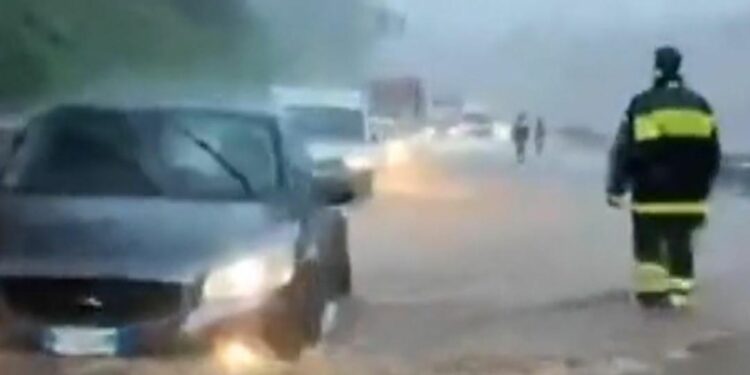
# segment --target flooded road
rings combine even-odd
[[[746,298],[737,298],[747,274],[743,251],[735,246],[745,235],[739,227],[750,204],[718,195],[712,223],[702,235],[699,258],[702,286],[699,297],[703,305],[687,315],[665,312],[645,314],[630,303],[629,294],[631,265],[628,213],[608,210],[602,201],[603,155],[576,153],[559,146],[555,153],[519,168],[505,149],[478,148],[441,150],[428,159],[387,176],[380,196],[353,216],[358,301],[354,303],[358,318],[350,337],[332,348],[400,359],[420,371],[457,374],[533,373],[533,364],[562,373],[657,373],[750,326],[743,317],[750,311]],[[522,371],[514,367],[521,363],[530,366]]]
[[[743,332],[750,332],[750,293],[747,289],[748,266],[742,245],[750,236],[742,230],[750,204],[727,196],[718,196],[712,223],[703,236],[698,260],[701,283],[699,308],[689,313],[641,311],[629,301],[631,260],[628,215],[606,209],[602,191],[603,157],[595,154],[575,153],[561,146],[542,158],[532,158],[526,166],[516,166],[506,146],[496,145],[433,145],[417,149],[411,160],[382,174],[375,199],[351,209],[351,245],[355,278],[355,296],[340,306],[337,326],[321,346],[307,354],[298,365],[281,373],[300,374],[404,374],[655,374],[666,373],[687,374],[700,368],[720,369],[728,361],[717,354],[728,353],[735,362],[746,357],[750,347],[742,342]],[[9,373],[70,374],[170,374],[219,373],[204,359],[162,361],[56,360],[48,358],[9,355],[2,357],[4,369],[14,369]]]

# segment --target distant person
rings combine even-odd
[[[542,155],[546,137],[546,128],[545,123],[543,118],[539,117],[537,120],[534,136],[535,136],[535,147],[537,155]]]
[[[632,100],[628,108],[611,151],[611,156],[607,190],[609,206],[620,208],[624,205],[623,196],[628,192],[632,194],[633,228],[636,265],[635,274],[635,289],[637,300],[644,306],[661,306],[684,307],[690,305],[695,282],[693,247],[693,233],[703,225],[707,214],[707,202],[720,162],[720,148],[717,125],[710,105],[702,96],[687,87],[680,72],[682,57],[679,51],[671,46],[657,49],[655,56],[655,79],[652,87]]]
[[[528,116],[525,112],[521,112],[523,113],[519,114],[513,126],[512,133],[513,142],[514,142],[516,150],[516,155],[518,163],[522,163],[525,161],[526,145],[528,141],[530,134],[530,127],[528,121]]]

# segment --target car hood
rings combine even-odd
[[[285,218],[282,210],[272,209],[269,205],[241,202],[196,202],[159,199],[0,197],[0,276],[67,277],[120,277],[129,279],[183,282],[194,282],[213,268],[228,264],[270,246],[289,245],[292,252],[298,226]]]

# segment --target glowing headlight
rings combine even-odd
[[[345,158],[344,162],[347,168],[357,171],[372,169],[374,167],[374,163],[372,159],[365,156],[358,155],[356,156],[350,156]]]
[[[494,127],[493,132],[496,139],[503,141],[510,141],[512,137],[512,131],[511,127],[505,125],[497,124]]]
[[[433,127],[425,127],[427,128],[423,129],[423,135],[428,138],[432,138],[436,136],[437,134],[437,129]]]
[[[464,129],[460,126],[456,126],[449,128],[447,133],[448,133],[449,136],[456,137],[460,136],[464,134]]]
[[[290,282],[294,271],[294,263],[290,252],[277,251],[266,254],[260,254],[254,257],[246,259],[214,272],[210,273],[205,282],[203,292],[205,299],[225,299],[263,296],[275,289]]]
[[[402,140],[395,140],[388,143],[386,147],[386,154],[387,162],[389,166],[395,165],[409,161],[411,154],[410,156],[409,148],[406,142]]]

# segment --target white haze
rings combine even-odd
[[[685,73],[691,85],[706,95],[713,103],[721,118],[725,142],[733,149],[750,148],[750,131],[745,131],[745,123],[750,117],[750,110],[746,107],[745,93],[750,91],[750,79],[746,67],[750,65],[750,41],[745,36],[750,34],[750,4],[742,0],[534,0],[394,0],[394,5],[408,15],[408,28],[403,38],[387,42],[375,63],[377,74],[415,74],[425,77],[435,92],[459,93],[471,100],[484,102],[506,118],[523,109],[543,114],[557,124],[585,124],[609,132],[614,128],[630,96],[646,87],[650,82],[652,51],[658,45],[668,43],[680,47],[686,55]]]

